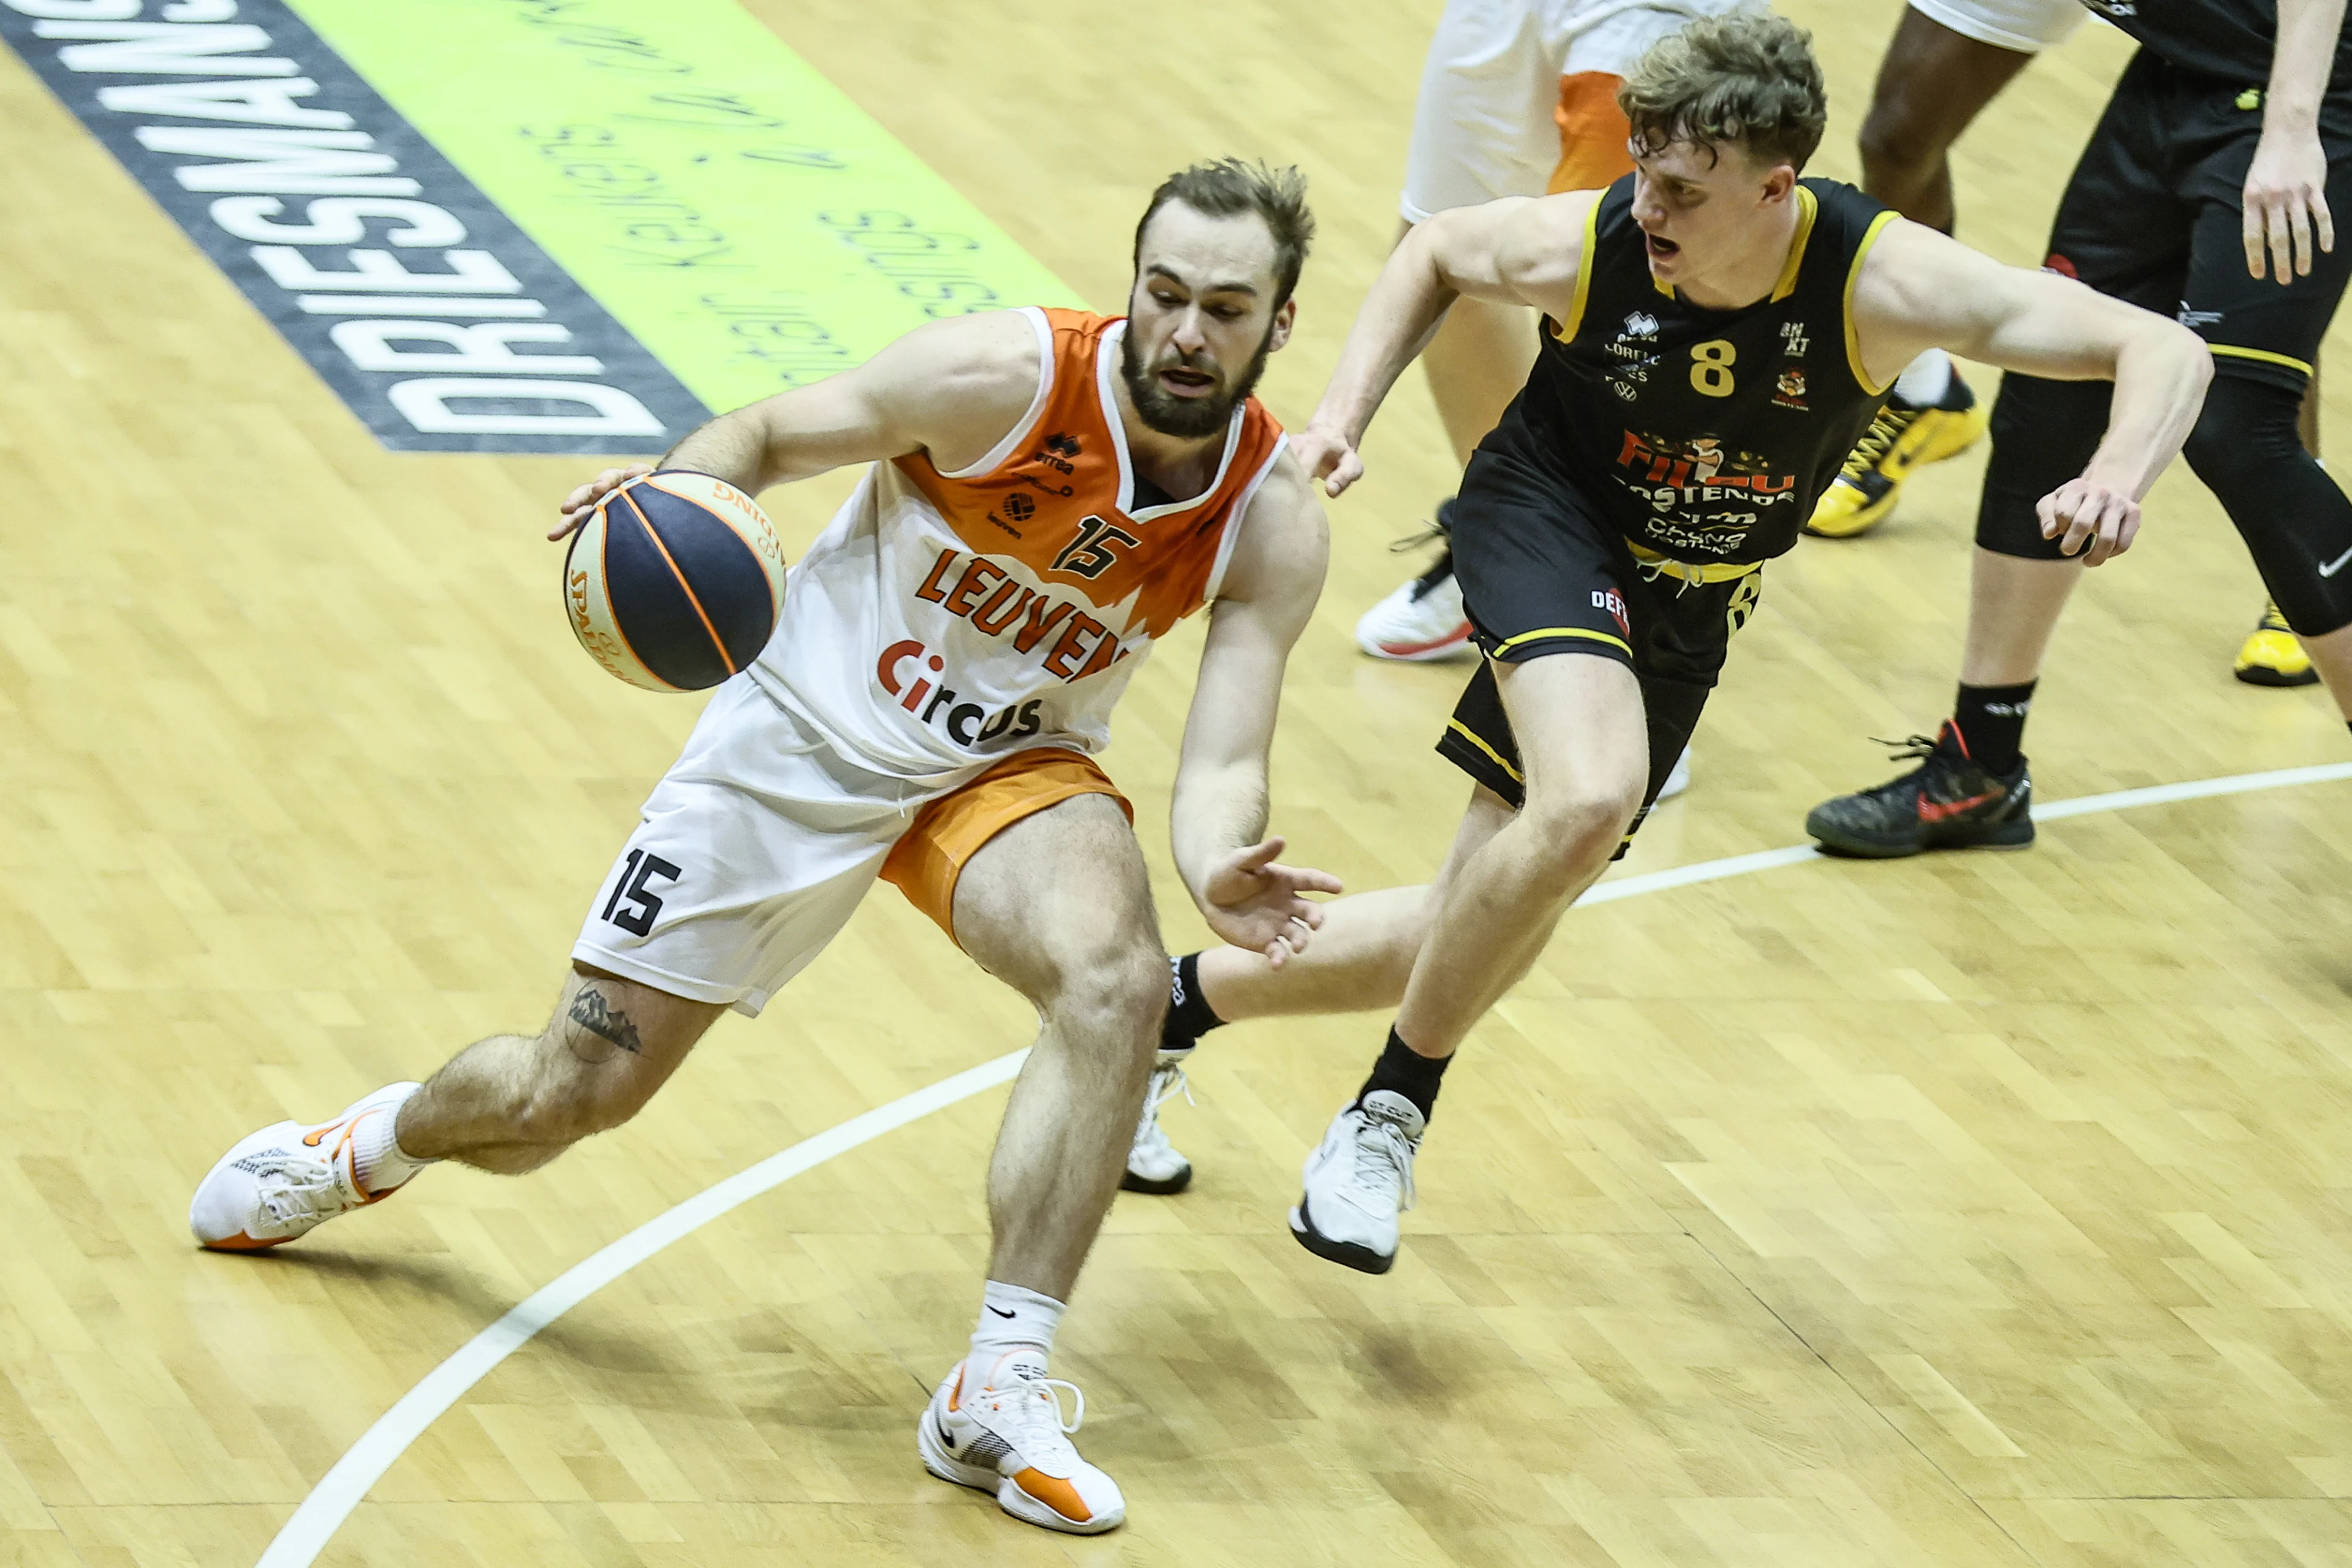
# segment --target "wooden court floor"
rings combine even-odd
[[[1133,1522],[1091,1542],[1035,1532],[919,1472],[909,1427],[968,1330],[986,1241],[979,1181],[1002,1091],[979,1096],[796,1179],[655,1258],[550,1328],[423,1434],[323,1552],[332,1566],[834,1564],[2352,1564],[2352,784],[2338,782],[2053,822],[2031,852],[1885,865],[1802,864],[1575,911],[1536,974],[1475,1035],[1431,1135],[1399,1268],[1371,1279],[1314,1260],[1282,1234],[1298,1163],[1380,1038],[1376,1016],[1234,1028],[1212,1038],[1168,1124],[1201,1173],[1181,1199],[1120,1198],[1056,1359],[1091,1395],[1084,1447],[1127,1487]],[[578,654],[561,621],[545,514],[586,463],[386,455],[27,74],[1,63],[0,104],[19,154],[0,163],[0,437],[7,460],[0,652],[0,1563],[50,1568],[243,1568],[368,1424],[470,1335],[600,1245],[789,1143],[1025,1043],[1031,1019],[887,889],[763,1020],[726,1022],[641,1120],[523,1182],[449,1170],[278,1257],[202,1255],[183,1227],[189,1188],[229,1141],[281,1115],[313,1118],[546,1008],[583,907],[696,707],[621,689]],[[1295,342],[1266,379],[1277,413],[1303,417],[1388,237],[1417,61],[1436,6],[891,0],[752,0],[753,10],[1097,305],[1118,306],[1133,215],[1160,174],[1227,151],[1301,163],[1324,222]],[[1794,844],[1811,803],[1891,771],[1869,739],[1930,725],[1949,700],[1979,453],[1929,473],[1882,534],[1780,562],[1697,740],[1696,785],[1643,833],[1630,874]],[[2098,574],[2062,631],[2029,742],[2045,800],[2352,758],[2324,697],[2242,688],[2226,672],[2260,590],[2219,509],[2184,472],[2158,487],[2142,549]],[[1451,483],[1417,376],[1376,429],[1367,485],[1338,504],[1331,590],[1294,665],[1275,785],[1278,827],[1358,887],[1425,878],[1465,788],[1427,749],[1462,672],[1375,666],[1351,651],[1352,618],[1406,569],[1386,550]],[[2090,29],[2032,69],[1962,148],[1962,237],[2026,263],[2123,47]],[[1171,944],[1202,935],[1165,864],[1163,812],[1195,640],[1181,636],[1137,680],[1109,763],[1141,807]],[[1821,39],[1837,99],[1822,171],[1852,174],[1853,133],[1893,0],[1789,0]],[[806,539],[845,489],[838,478],[770,498],[793,539]]]

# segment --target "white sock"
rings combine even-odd
[[[984,1381],[1004,1354],[1024,1348],[1050,1355],[1054,1335],[1065,1309],[1065,1303],[1025,1288],[990,1280],[984,1286],[983,1300],[967,1359],[967,1377]]]
[[[1948,390],[1953,374],[1949,354],[1942,348],[1930,348],[1917,356],[1898,377],[1892,389],[1894,395],[1915,407],[1922,407],[1939,403]]]
[[[353,1174],[370,1193],[384,1193],[405,1184],[425,1166],[436,1162],[410,1155],[398,1145],[396,1125],[399,1110],[406,1102],[408,1095],[384,1109],[362,1116],[353,1130]]]

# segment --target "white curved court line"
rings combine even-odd
[[[307,1568],[374,1483],[425,1428],[513,1352],[590,1295],[668,1246],[780,1184],[896,1129],[1013,1079],[1029,1053],[1024,1047],[889,1102],[778,1152],[656,1216],[581,1262],[510,1310],[427,1374],[370,1427],[311,1490],[260,1557],[257,1568]]]
[[[875,1109],[776,1153],[653,1218],[563,1273],[482,1331],[415,1385],[366,1431],[309,1493],[259,1559],[256,1568],[307,1568],[383,1474],[427,1427],[508,1356],[587,1297],[673,1243],[779,1184],[890,1131],[1013,1079],[1028,1053],[1024,1047]],[[2352,763],[2263,772],[2116,792],[2033,806],[2037,821],[2321,783],[2352,780]],[[1603,882],[1586,891],[1579,904],[1595,904],[1830,858],[1806,845],[1748,854]]]

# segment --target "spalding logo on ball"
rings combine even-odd
[[[568,620],[582,646],[611,674],[634,685],[660,692],[701,689],[719,685],[756,658],[776,627],[787,570],[784,554],[770,520],[748,495],[716,477],[671,469],[627,480],[602,499],[572,538],[565,563],[563,588]]]

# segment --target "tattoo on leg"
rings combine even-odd
[[[576,995],[568,1012],[571,1020],[590,1033],[633,1055],[642,1054],[642,1043],[637,1030],[624,1013],[611,1008],[601,992],[592,987],[583,987]]]

